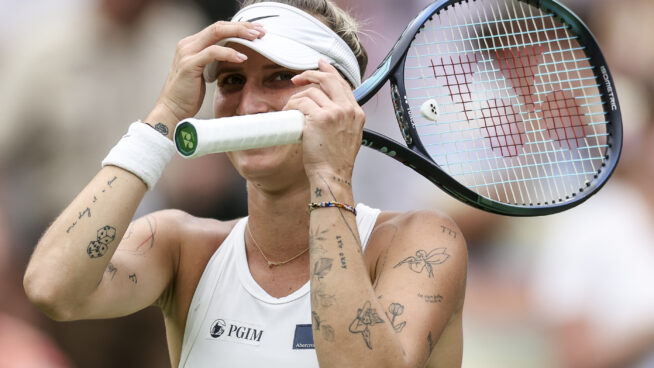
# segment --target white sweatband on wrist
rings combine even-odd
[[[164,169],[176,152],[175,146],[173,142],[150,126],[142,122],[138,121],[130,125],[128,131],[112,149],[102,162],[102,167],[109,165],[117,166],[130,172],[139,177],[146,185],[149,191],[154,186],[160,177]]]

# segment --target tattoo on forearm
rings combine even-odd
[[[346,269],[347,269],[347,265],[345,255],[343,251],[343,244],[342,237],[340,236],[336,236],[337,243],[339,250],[339,255],[341,263],[341,268]]]
[[[112,179],[107,182],[107,184],[111,189],[112,184],[117,180],[117,176],[114,176]]]
[[[321,336],[328,341],[334,341],[335,333],[333,328],[329,325],[324,323],[320,318],[317,312],[312,311],[312,315],[313,327],[315,331],[319,331]]]
[[[115,276],[118,271],[116,267],[111,263],[109,263],[107,267],[106,272],[110,274],[111,275],[111,279],[113,280]]]
[[[83,212],[79,212],[78,219],[83,219],[81,218],[85,216],[83,215],[87,215],[89,219],[91,216],[91,212],[90,208],[87,207]]]
[[[116,233],[116,229],[111,226],[107,225],[97,230],[97,236],[96,240],[90,242],[87,248],[87,253],[90,258],[98,258],[103,256],[107,252],[109,245],[114,241]]]
[[[353,238],[358,246],[357,250],[360,254],[361,251],[361,243],[357,233],[354,231],[346,219],[341,209],[339,209],[339,213],[344,223],[353,237]],[[318,177],[322,180],[325,185],[330,193],[333,200],[338,201],[338,200],[335,196],[328,183],[320,173],[317,173]]]
[[[66,233],[70,233],[71,230],[77,225],[77,221],[74,222],[67,228]]]
[[[169,131],[168,127],[164,124],[159,122],[155,124],[154,129],[163,135],[166,136],[168,135]]]
[[[393,303],[389,305],[388,311],[392,317],[388,317],[393,328],[396,333],[397,333],[401,332],[404,327],[405,327],[407,322],[405,321],[402,322],[397,324],[395,322],[395,318],[400,315],[402,315],[404,311],[404,307],[402,304],[398,303]]]
[[[457,232],[445,226],[442,226],[441,224],[442,231],[443,233],[447,233],[450,236],[456,239],[457,235]]]
[[[319,281],[323,279],[330,271],[332,267],[333,261],[332,259],[328,258],[320,258],[319,260],[315,262],[314,267],[313,276]]]
[[[312,287],[311,294],[311,301],[314,306],[329,307],[334,304],[334,295],[326,292],[322,283],[321,282],[324,277],[329,273],[332,267],[333,260],[328,258],[320,258],[314,264],[311,283]]]
[[[313,286],[310,294],[311,296],[311,302],[313,306],[319,307],[326,308],[331,306],[335,304],[335,295],[326,293],[322,284],[318,284]]]
[[[85,215],[87,218],[91,218],[91,207],[87,207],[85,210],[78,212],[78,220],[82,220]],[[79,221],[75,221],[66,229],[66,233],[70,233],[73,228],[75,228]],[[113,183],[118,179],[115,175],[111,180],[107,181],[107,184],[109,188],[111,188]],[[98,201],[98,197],[94,194],[92,201],[92,203],[96,203]],[[102,189],[102,193],[105,193],[106,189]]]
[[[310,229],[309,240],[309,246],[313,254],[314,253],[318,253],[323,254],[327,251],[323,248],[321,243],[325,241],[326,239],[325,235],[327,234],[329,230],[320,230],[319,226],[315,229]]]
[[[411,270],[416,273],[421,273],[427,269],[428,277],[432,278],[434,277],[433,266],[438,264],[442,264],[448,259],[450,255],[446,253],[446,248],[437,248],[428,252],[421,250],[416,251],[415,256],[409,256],[394,266],[396,268],[404,264],[408,264]]]
[[[420,293],[418,293],[417,296],[422,299],[427,303],[431,303],[433,304],[442,302],[443,298],[440,294],[436,295],[424,295]]]
[[[138,282],[137,277],[135,273],[133,273],[129,275],[129,279],[135,284],[139,283]]]
[[[349,332],[356,334],[361,334],[367,347],[371,350],[373,349],[372,344],[370,327],[385,322],[377,313],[375,309],[371,308],[371,304],[368,300],[362,307],[357,310],[357,315],[350,325],[349,328]]]
[[[350,187],[352,186],[351,182],[345,179],[335,176],[333,176],[333,180],[337,183],[342,183]]]
[[[316,187],[315,192],[314,191],[315,196],[319,198],[320,197],[322,196],[322,189],[318,187]]]

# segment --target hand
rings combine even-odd
[[[305,171],[310,180],[317,173],[335,174],[349,180],[351,177],[355,159],[361,144],[363,125],[365,121],[365,114],[355,99],[350,86],[342,77],[336,69],[322,58],[319,63],[319,70],[306,71],[296,76],[292,80],[295,85],[300,86],[313,85],[291,97],[283,110],[296,109],[304,113],[306,118],[302,141]]]
[[[209,26],[200,32],[181,40],[177,45],[174,60],[162,91],[153,111],[145,121],[149,123],[162,122],[167,125],[171,133],[178,121],[194,116],[200,109],[206,89],[205,81],[202,76],[205,66],[217,60],[235,63],[240,63],[246,60],[247,56],[231,48],[216,45],[216,43],[226,38],[235,37],[251,40],[262,37],[265,33],[260,24],[245,22],[229,22],[219,21]]]

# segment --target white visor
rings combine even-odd
[[[337,68],[355,88],[361,85],[360,71],[356,57],[344,40],[328,27],[313,16],[293,6],[274,2],[263,2],[248,6],[239,11],[231,20],[236,22],[243,21],[261,23],[266,32],[264,36],[253,41],[240,38],[228,38],[221,41],[217,44],[223,46],[230,42],[241,44],[250,48],[277,64],[290,69],[299,70],[309,70],[318,68],[318,62],[321,57]],[[219,61],[215,61],[207,66],[204,71],[204,77],[207,82],[216,81]]]

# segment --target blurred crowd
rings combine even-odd
[[[599,41],[613,73],[623,113],[625,131],[624,148],[620,166],[605,188],[583,205],[559,215],[528,219],[503,217],[472,209],[446,196],[425,179],[392,160],[364,148],[357,159],[354,182],[356,200],[385,210],[440,209],[456,219],[469,244],[470,260],[464,322],[464,368],[553,368],[654,367],[654,271],[654,188],[648,179],[654,178],[654,72],[654,2],[650,0],[564,0],[565,4],[584,19]],[[22,288],[23,270],[40,234],[99,168],[101,160],[133,121],[144,117],[155,102],[169,68],[177,41],[220,19],[228,19],[237,7],[235,1],[199,0],[30,0],[0,0],[0,187],[0,368],[58,367],[169,367],[163,322],[158,310],[151,308],[128,317],[107,321],[51,322],[28,303]],[[137,216],[157,209],[175,207],[196,215],[225,219],[246,215],[245,186],[223,154],[189,161],[175,158],[137,212]],[[426,0],[335,0],[362,21],[363,41],[370,55],[369,76],[411,18],[430,1]],[[365,105],[368,127],[399,139],[386,89]],[[210,89],[199,117],[211,117]]]

